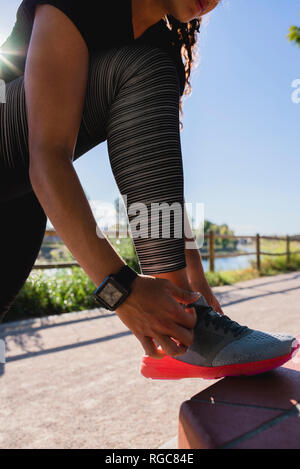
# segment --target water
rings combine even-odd
[[[215,259],[215,271],[245,269],[251,266],[250,261],[252,260],[256,261],[256,254],[252,255],[249,255],[236,257],[220,258]],[[238,245],[237,248],[242,251],[251,252],[255,252],[255,247],[253,246]],[[204,259],[202,261],[204,270],[206,273],[209,269],[209,260]]]
[[[250,260],[255,260],[257,256],[253,255],[249,256],[242,256],[238,257],[226,258],[215,259],[215,271],[230,270],[245,269],[251,266],[250,264]],[[209,269],[209,260],[204,260],[202,261],[204,270],[206,273]]]
[[[256,261],[256,254],[252,255],[242,256],[237,257],[219,258],[215,259],[215,271],[244,269],[250,266],[250,260]],[[243,251],[250,252],[255,252],[255,246],[247,245],[238,245],[238,249]],[[55,276],[60,269],[54,269],[50,269],[44,270],[44,273],[50,277]],[[202,261],[204,270],[206,273],[209,269],[209,260],[204,259]]]

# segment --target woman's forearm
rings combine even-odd
[[[203,267],[201,255],[198,247],[194,240],[194,246],[191,250],[191,241],[188,241],[189,248],[185,250],[187,269],[189,279],[192,289],[196,286],[199,290],[205,297],[204,292],[211,291],[208,283],[206,277]]]
[[[99,237],[96,230],[97,224],[74,167],[72,161],[63,155],[55,154],[39,155],[30,166],[30,178],[33,189],[46,214],[67,247],[96,286],[100,284],[108,274],[117,272],[125,263],[105,236]]]
[[[184,204],[185,230],[185,253],[187,269],[187,273],[189,282],[193,290],[198,291],[207,299],[212,295],[212,291],[209,285],[203,268],[201,255],[194,236],[186,209]]]
[[[195,241],[194,243],[195,248],[185,250],[187,269],[187,273],[189,281],[191,287],[194,291],[198,291],[202,294],[209,306],[213,307],[215,311],[219,312],[220,314],[224,314],[221,306],[219,302],[213,292],[208,282],[203,268],[201,256],[200,252]]]

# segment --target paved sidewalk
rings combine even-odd
[[[190,379],[178,381],[153,381],[144,379],[139,373],[139,368],[142,349],[139,343],[115,315],[97,309],[90,311],[49,317],[44,319],[0,325],[0,338],[6,338],[6,361],[0,379],[0,448],[141,448],[176,447],[176,439],[179,408],[181,403],[214,383],[213,380]],[[219,287],[213,289],[224,308],[224,312],[233,319],[254,328],[266,331],[300,334],[300,272],[242,282],[233,286]]]

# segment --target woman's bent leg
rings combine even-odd
[[[31,193],[8,202],[0,202],[0,209],[1,224],[0,233],[1,261],[2,279],[0,289],[0,322],[1,322],[15,300],[17,295],[23,286],[31,271],[40,250],[45,233],[47,217],[33,191]]]

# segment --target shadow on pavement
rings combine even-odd
[[[35,327],[37,318],[29,321],[10,323],[4,323],[0,325],[0,338],[10,337],[12,342],[20,348],[24,353],[6,358],[6,363],[17,361],[36,356],[54,353],[62,351],[90,345],[120,338],[124,336],[131,335],[131,331],[122,332],[90,340],[78,342],[72,344],[46,349],[43,348],[40,342],[41,337],[39,331],[56,327],[72,325],[89,321],[116,316],[116,313],[100,313],[90,317],[82,317],[68,320],[56,323],[47,318],[41,318],[41,325]],[[230,297],[236,291],[253,288],[259,288],[263,286],[292,280],[300,278],[300,272],[292,277],[290,276],[285,279],[271,281],[243,287],[237,287],[227,292],[216,292],[216,295],[219,299],[223,307],[263,297],[279,294],[281,294],[300,289],[300,286],[268,292],[264,292],[253,296],[249,296],[235,299]],[[35,346],[40,349],[33,352],[27,349],[28,345],[28,339],[30,339],[30,347]],[[5,369],[4,364],[0,365],[0,376],[4,374]],[[227,302],[226,301],[226,296],[229,297]]]
[[[9,357],[6,360],[7,363],[13,362],[37,356],[45,355],[59,352],[72,349],[95,344],[100,343],[105,341],[117,339],[128,335],[132,335],[132,331],[126,331],[122,332],[108,336],[103,337],[87,341],[80,342],[63,346],[51,348],[45,350],[41,350],[33,352],[29,351],[23,354],[18,355]]]
[[[299,287],[294,287],[286,289],[275,291],[268,292],[255,295],[242,298],[240,298],[226,302],[224,302],[224,300],[226,301],[226,295],[229,296],[232,294],[232,291],[227,293],[217,292],[216,291],[216,296],[220,301],[221,299],[221,304],[223,307],[228,306],[239,303],[254,299],[265,297],[272,295],[282,294],[285,293],[300,289],[300,285]]]

